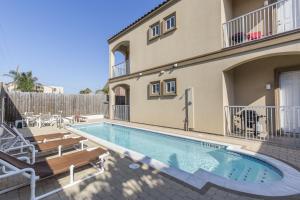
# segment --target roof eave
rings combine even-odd
[[[155,15],[162,10],[171,5],[171,4],[176,2],[180,0],[166,0],[160,4],[150,11],[132,23],[120,31],[116,34],[111,37],[107,40],[109,44],[113,42],[117,39],[119,38],[133,29],[143,23],[150,18]]]

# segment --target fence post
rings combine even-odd
[[[1,105],[1,109],[0,107],[1,111],[1,122],[2,124],[5,120],[4,121],[5,115],[5,104],[4,106],[5,102],[4,91],[3,82],[0,82],[0,97],[1,103],[0,101]]]

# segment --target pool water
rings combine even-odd
[[[74,126],[74,128],[125,148],[145,155],[151,158],[162,162],[168,165],[193,174],[194,173],[201,169],[232,180],[244,182],[259,183],[269,183],[282,179],[282,174],[278,169],[267,163],[256,158],[233,152],[226,149],[226,146],[176,137],[139,129],[132,128],[106,123],[99,124]]]

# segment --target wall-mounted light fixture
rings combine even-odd
[[[144,73],[139,73],[139,76],[142,76],[143,74]]]
[[[176,62],[173,66],[173,68],[177,68],[178,66],[178,64]]]
[[[165,71],[160,71],[160,73],[161,75],[165,73]]]
[[[267,91],[268,90],[271,90],[272,88],[272,87],[271,83],[267,83],[265,87]]]

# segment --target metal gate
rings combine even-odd
[[[129,121],[130,117],[129,119],[130,108],[129,105],[113,105],[113,117],[115,120],[128,121]]]

